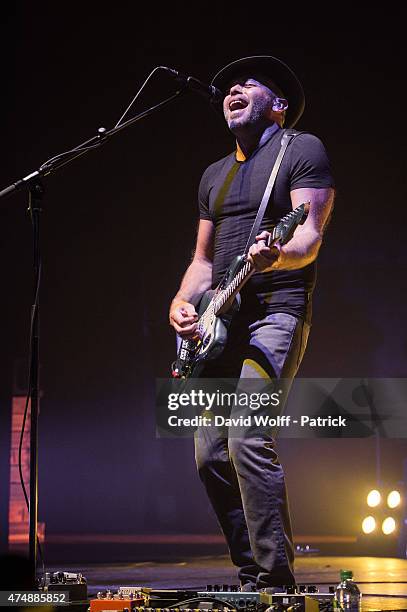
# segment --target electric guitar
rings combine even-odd
[[[197,376],[206,362],[218,358],[226,345],[228,329],[235,313],[239,310],[241,299],[239,292],[243,286],[256,271],[245,255],[240,255],[234,259],[221,281],[216,289],[206,291],[200,301],[198,312],[199,316],[196,337],[182,340],[178,351],[177,358],[172,365],[172,377],[177,378],[188,378],[192,376]],[[298,225],[304,223],[309,207],[309,203],[302,203],[278,222],[269,238],[267,246],[272,246],[277,243],[283,245],[289,241]]]

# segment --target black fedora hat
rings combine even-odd
[[[288,108],[286,112],[285,126],[291,128],[296,124],[304,111],[305,103],[305,96],[301,83],[293,71],[282,61],[272,56],[265,55],[245,57],[232,62],[219,70],[212,80],[211,84],[225,93],[227,85],[231,82],[233,78],[244,75],[256,77],[256,75],[268,79],[278,87],[288,102]]]

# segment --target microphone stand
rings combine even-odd
[[[41,205],[45,191],[41,178],[46,176],[77,158],[93,150],[98,148],[113,136],[173,101],[186,91],[186,85],[170,97],[110,130],[100,127],[96,136],[91,138],[72,149],[56,156],[44,163],[38,169],[0,191],[0,198],[10,195],[19,189],[27,189],[29,193],[29,204],[28,211],[31,219],[33,231],[34,293],[34,300],[31,310],[31,336],[30,340],[29,385],[28,394],[31,409],[30,420],[30,483],[29,506],[29,561],[33,588],[37,588],[38,519],[38,421],[40,402],[39,369],[40,341],[40,318],[39,301],[41,281],[40,224]]]

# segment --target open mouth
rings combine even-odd
[[[249,104],[245,101],[241,99],[233,99],[229,104],[229,108],[230,112],[241,110],[247,107],[248,105]]]

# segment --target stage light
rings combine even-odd
[[[379,505],[381,501],[381,495],[379,491],[377,490],[371,490],[368,495],[367,498],[367,503],[369,507],[375,507]]]
[[[369,534],[373,532],[376,528],[376,522],[373,516],[368,516],[363,520],[362,525],[362,529],[365,534]]]
[[[385,535],[389,535],[393,533],[394,532],[396,528],[396,523],[393,517],[388,517],[383,521],[382,526],[382,530]]]
[[[392,490],[389,494],[387,498],[387,503],[390,509],[391,508],[395,508],[400,505],[401,501],[401,497],[400,493],[396,490]]]

